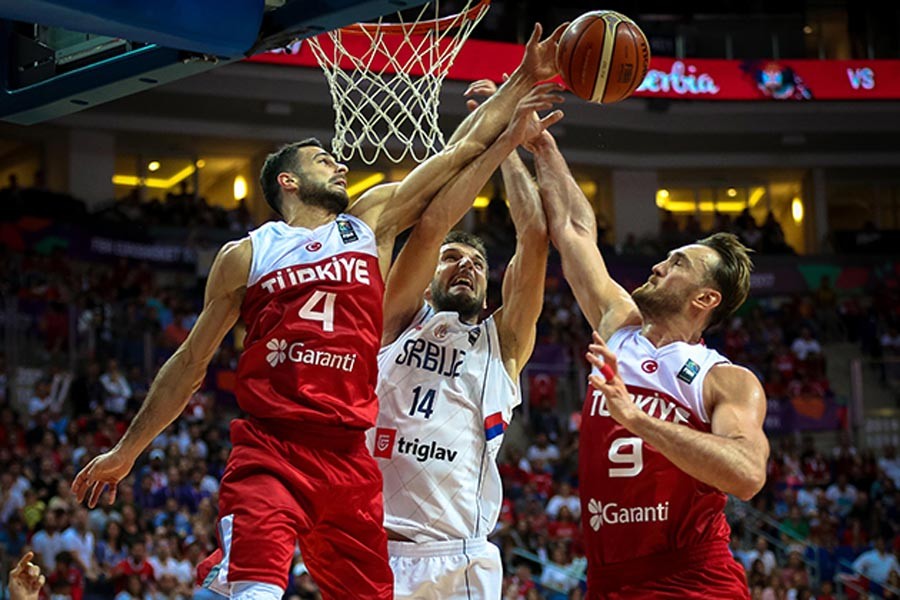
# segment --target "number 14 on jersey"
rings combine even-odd
[[[434,408],[434,402],[436,393],[435,389],[429,388],[423,391],[422,386],[417,386],[413,391],[413,400],[409,412],[409,416],[415,416],[417,412],[424,414],[424,418],[428,419],[432,415]]]

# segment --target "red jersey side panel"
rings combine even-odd
[[[282,222],[269,223],[250,233],[253,250],[252,266],[241,315],[248,327],[244,351],[239,361],[236,394],[240,407],[254,417],[365,429],[374,425],[377,412],[375,389],[377,374],[377,358],[382,328],[382,303],[384,287],[379,268],[374,234],[364,222],[349,215],[340,215],[336,220],[312,230],[290,226]]]

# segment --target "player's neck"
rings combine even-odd
[[[673,315],[664,320],[660,319],[644,318],[641,334],[657,348],[676,342],[683,342],[691,344],[698,343],[702,336],[702,331],[698,331],[694,323],[680,315]]]
[[[337,213],[320,206],[305,204],[298,204],[285,211],[284,220],[289,226],[312,229],[333,221],[337,218]]]

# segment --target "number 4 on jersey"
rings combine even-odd
[[[413,390],[414,396],[413,401],[409,412],[409,416],[415,416],[415,412],[423,413],[426,419],[430,418],[433,412],[433,407],[436,391],[430,388],[426,390],[424,395],[422,395],[422,386],[418,386]]]
[[[324,292],[320,290],[315,290],[311,296],[299,311],[299,317],[313,321],[321,321],[324,332],[333,332],[333,320],[334,306],[336,294],[332,292]],[[324,298],[324,302],[321,309],[317,308]]]

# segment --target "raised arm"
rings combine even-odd
[[[572,175],[566,162],[549,133],[544,133],[532,146],[535,157],[535,165],[550,237],[560,254],[564,275],[589,323],[605,339],[622,326],[641,323],[640,314],[629,293],[611,278],[597,245],[596,219],[590,204]]]
[[[537,185],[518,153],[514,151],[500,166],[509,203],[510,214],[516,230],[516,249],[504,275],[502,286],[502,308],[495,313],[498,327],[502,355],[506,369],[514,379],[518,376],[532,353],[536,334],[536,324],[542,310],[548,249],[548,236],[547,225]]]
[[[604,394],[610,414],[617,422],[655,448],[680,469],[697,480],[744,500],[750,500],[765,484],[769,445],[763,430],[766,408],[766,400],[761,384],[751,372],[739,366],[724,364],[711,368],[704,381],[703,393],[711,424],[711,433],[702,432],[683,425],[667,422],[646,414],[633,402],[622,380],[616,374],[609,383],[596,375],[590,375],[590,383]],[[617,374],[616,358],[595,332],[588,359],[597,368],[605,362]]]
[[[560,26],[547,40],[540,41],[541,29],[537,24],[520,65],[506,83],[463,122],[443,150],[416,167],[402,182],[379,186],[368,191],[350,208],[350,212],[367,222],[379,238],[382,272],[386,273],[389,266],[391,249],[397,235],[417,222],[429,202],[462,168],[491,146],[505,126],[518,103],[540,81],[552,78],[557,73],[555,60],[556,48],[564,27]],[[554,89],[561,90],[561,86],[553,84]]]
[[[555,86],[543,85],[535,88],[519,102],[507,127],[488,150],[471,162],[440,191],[425,211],[391,268],[387,280],[384,302],[384,323],[383,344],[391,343],[408,325],[423,303],[423,292],[434,275],[442,242],[446,235],[471,207],[475,197],[499,165],[509,156],[516,156],[514,152],[517,145],[562,118],[561,111],[555,111],[539,120],[535,112],[548,109],[563,99],[554,94]]]
[[[191,396],[201,385],[209,363],[222,340],[238,319],[249,273],[252,249],[249,238],[224,245],[215,259],[208,278],[203,309],[187,338],[162,367],[154,380],[140,409],[122,438],[111,451],[97,456],[80,471],[73,482],[72,489],[80,503],[90,491],[89,506],[94,507],[105,487],[110,485],[109,504],[114,503],[117,483],[129,473],[136,459],[155,437],[182,413]]]

